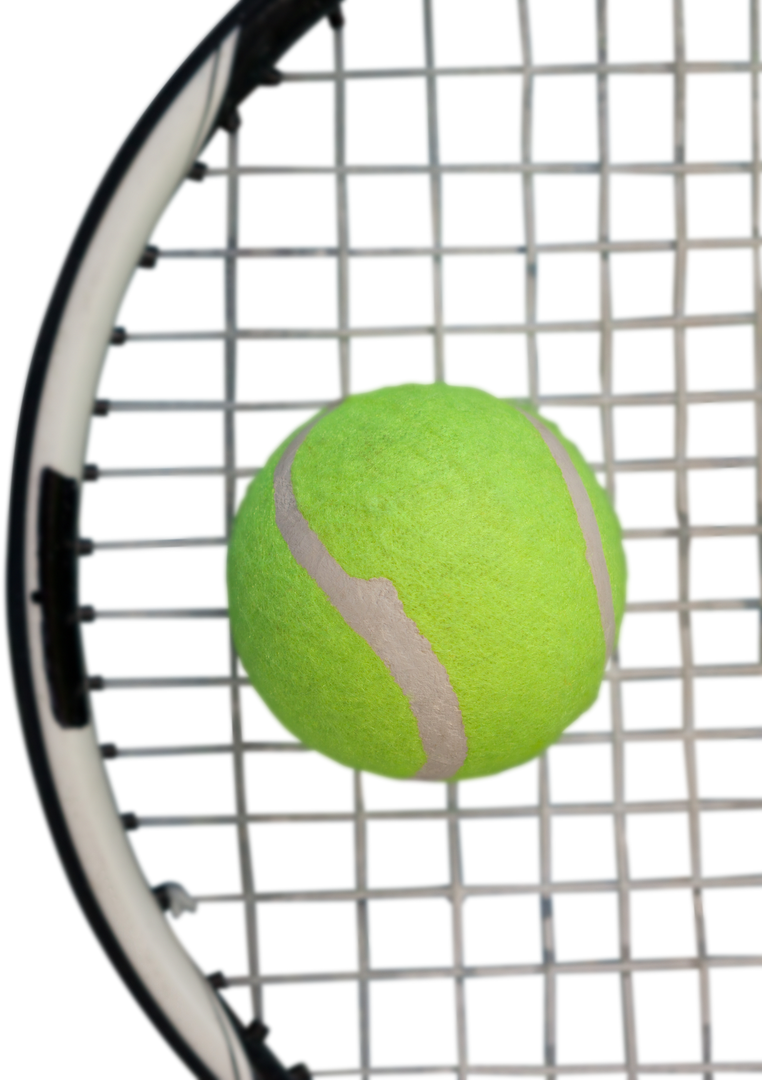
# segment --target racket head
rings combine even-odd
[[[757,371],[759,374],[759,354],[757,354],[757,365],[758,363]],[[751,805],[750,802],[746,801],[746,806],[747,810]],[[740,168],[739,174],[744,172],[743,168]],[[735,809],[744,809],[739,804],[737,808]],[[756,415],[760,416],[759,415],[759,410],[758,408],[758,412]],[[758,259],[757,266],[759,266],[759,261]],[[739,1067],[735,1066],[733,1066],[737,1069]],[[743,887],[748,888],[746,885]],[[759,386],[759,380],[758,382],[758,388]],[[705,963],[706,961],[706,957],[704,961]],[[697,172],[699,171],[697,167]],[[695,683],[694,685],[694,690],[695,688]],[[553,804],[549,804],[552,805],[553,807]],[[751,40],[751,38],[748,39]]]

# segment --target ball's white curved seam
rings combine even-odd
[[[616,626],[610,577],[604,554],[602,540],[596,516],[588,493],[567,451],[559,439],[534,416],[519,409],[522,414],[536,429],[546,444],[561,472],[568,489],[586,545],[586,556],[592,575],[596,591],[606,650],[606,662],[611,656],[615,647]]]
[[[416,776],[421,779],[450,779],[466,760],[467,746],[460,707],[446,671],[427,640],[406,614],[393,582],[383,578],[367,580],[350,576],[333,558],[299,510],[293,490],[291,470],[298,449],[321,416],[317,417],[294,437],[279,460],[274,473],[274,496],[276,523],[294,559],[309,573],[350,627],[358,633],[381,658],[408,699],[416,720],[427,760]],[[560,440],[533,415],[519,410],[541,435],[563,476],[586,544],[586,555],[596,591],[607,660],[613,652],[616,631],[611,584],[597,520],[588,493],[569,455]]]
[[[415,776],[420,779],[443,780],[451,778],[464,763],[468,749],[460,706],[445,668],[436,656],[429,641],[420,633],[414,621],[407,616],[393,583],[385,578],[363,579],[350,576],[330,554],[299,510],[293,490],[291,468],[299,447],[320,417],[316,418],[294,437],[279,460],[274,473],[274,499],[277,525],[293,557],[313,578],[350,627],[363,638],[386,665],[408,700],[417,724],[427,761]]]

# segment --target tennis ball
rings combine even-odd
[[[479,390],[436,384],[399,386],[354,396],[323,412],[284,441],[249,487],[233,527],[228,559],[229,606],[234,642],[252,683],[281,722],[304,743],[349,766],[398,778],[461,779],[489,774],[523,763],[540,752],[595,700],[623,612],[626,571],[618,522],[607,498],[576,448],[528,405],[499,400]]]

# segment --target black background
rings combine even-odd
[[[4,23],[6,49],[15,73],[5,92],[5,222],[9,227],[12,256],[6,255],[4,337],[0,363],[0,435],[5,466],[19,382],[32,335],[55,270],[75,221],[112,149],[149,96],[190,45],[228,4],[217,0],[133,0],[129,5],[87,1],[72,4],[17,4]],[[4,893],[9,902],[4,915],[4,985],[6,1005],[2,1015],[6,1041],[25,1076],[42,1078],[73,1069],[81,1080],[138,1077],[147,1080],[178,1079],[186,1075],[166,1053],[98,955],[58,872],[31,789],[13,721],[7,679],[2,692],[2,755],[5,776]]]

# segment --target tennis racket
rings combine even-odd
[[[758,1006],[762,994],[760,726],[760,428],[758,10],[756,3],[668,3],[406,0],[319,4],[310,0],[248,0],[236,6],[176,73],[128,138],[92,202],[60,276],[33,359],[19,427],[12,498],[8,590],[15,680],[32,765],[63,864],[94,931],[146,1012],[198,1077],[283,1077],[300,1060],[316,1074],[498,1073],[524,1075],[746,1072],[762,1069]],[[534,401],[580,445],[618,506],[628,547],[631,597],[619,647],[597,705],[541,760],[494,778],[457,785],[404,784],[352,773],[305,750],[279,727],[249,687],[230,644],[224,598],[224,548],[236,506],[252,475],[286,434],[332,400],[384,384],[443,379]]]

